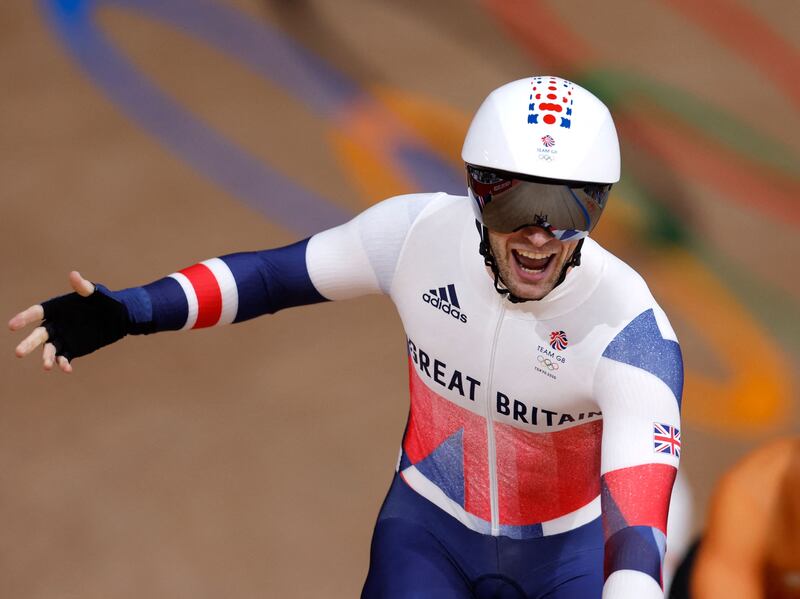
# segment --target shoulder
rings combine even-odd
[[[367,208],[346,223],[325,231],[318,233],[311,238],[312,246],[345,236],[367,243],[383,241],[383,242],[402,241],[422,215],[442,204],[443,197],[449,197],[442,193],[417,193],[394,196],[380,201]]]
[[[360,215],[372,221],[378,218],[383,221],[404,221],[407,236],[416,239],[455,235],[464,226],[474,227],[474,215],[467,197],[450,195],[445,192],[409,194],[393,197],[374,206]]]
[[[667,385],[680,406],[683,386],[683,360],[677,337],[666,314],[653,296],[643,278],[630,266],[594,242],[586,244],[590,255],[603,263],[601,280],[591,300],[593,307],[599,311],[598,318],[605,333],[600,355],[611,362],[601,362],[609,369],[611,363],[633,366],[651,374]]]
[[[456,197],[441,192],[437,193],[421,193],[403,194],[385,199],[373,205],[362,212],[359,216],[379,217],[385,215],[394,217],[402,215],[412,222],[422,215],[437,211],[451,204]]]
[[[636,312],[639,308],[656,304],[655,300],[644,278],[632,267],[591,238],[586,238],[583,252],[589,259],[602,264],[602,276],[596,292],[602,296],[602,300],[607,309],[621,313]]]
[[[416,193],[395,196],[382,201],[372,206],[360,214],[348,224],[354,224],[362,241],[368,244],[375,243],[404,244],[416,232],[427,229],[423,224],[441,223],[441,214],[450,215],[466,202],[459,202],[459,197],[441,193]]]
[[[593,240],[587,239],[584,246],[584,251],[587,261],[591,262],[598,273],[599,282],[591,298],[591,303],[602,322],[614,335],[632,326],[634,330],[660,332],[660,337],[678,341],[666,314],[654,297],[643,277],[629,265]]]
[[[443,192],[437,193],[427,193],[411,194],[403,196],[399,196],[402,200],[411,204],[417,212],[419,220],[428,220],[453,219],[457,214],[466,215],[471,215],[472,211],[468,199],[464,196],[457,196],[448,194]]]

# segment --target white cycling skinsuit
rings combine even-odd
[[[395,478],[376,525],[364,597],[592,597],[643,599],[662,596],[661,575],[669,499],[680,456],[679,412],[683,378],[681,353],[672,328],[642,279],[629,267],[587,237],[580,262],[544,300],[513,303],[495,291],[491,275],[478,253],[479,236],[470,199],[441,193],[400,196],[377,204],[345,224],[284,248],[235,254],[207,260],[145,286],[113,292],[99,285],[96,294],[122,302],[130,334],[205,327],[241,321],[291,306],[377,293],[389,294],[399,311],[407,335],[410,382],[410,413]],[[48,329],[63,352],[74,351],[53,307],[45,310]]]
[[[288,307],[375,293],[389,294],[399,311],[407,336],[411,407],[395,476],[376,525],[363,598],[567,598],[646,599],[660,597],[668,503],[680,456],[680,407],[683,379],[681,352],[671,325],[639,275],[588,237],[606,206],[611,185],[620,179],[620,146],[611,114],[601,100],[576,83],[554,76],[537,75],[505,84],[489,94],[472,119],[462,150],[469,198],[432,193],[401,196],[377,204],[345,224],[283,248],[233,254],[196,264],[148,285],[113,292],[100,285],[87,298],[75,293],[42,303],[46,336],[60,358],[79,357],[130,334],[205,327],[241,321]],[[559,242],[575,243],[566,277],[539,301],[523,301],[501,287],[491,240],[512,239],[526,227],[539,227]]]
[[[637,272],[587,238],[580,266],[572,270],[563,283],[542,300],[513,304],[495,291],[489,274],[478,255],[474,215],[466,198],[440,194],[421,194],[394,198],[369,209],[349,223],[311,237],[307,250],[307,265],[313,286],[325,297],[333,300],[380,292],[390,295],[400,314],[408,338],[411,408],[399,464],[399,477],[416,492],[474,532],[522,539],[553,535],[581,527],[603,515],[606,543],[604,597],[660,597],[660,565],[665,547],[666,514],[680,451],[679,412],[683,376],[680,350],[670,324]]]

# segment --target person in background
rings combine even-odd
[[[700,543],[690,577],[690,591],[692,599],[800,599],[800,436],[772,441],[751,452],[724,475],[717,486],[710,507],[707,529]]]

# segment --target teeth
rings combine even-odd
[[[523,271],[531,273],[539,273],[543,272],[544,268],[540,269],[530,269],[525,267],[520,264],[517,265],[523,270]]]
[[[517,254],[518,253],[523,256],[532,259],[541,259],[548,258],[554,254],[553,252],[549,253],[527,252],[528,251],[517,250]]]

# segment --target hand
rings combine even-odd
[[[49,341],[49,335],[47,329],[43,326],[37,326],[16,348],[16,355],[21,358],[28,355],[41,345],[44,345],[43,352],[43,366],[45,371],[51,371],[56,363],[64,373],[71,373],[74,369],[69,360],[63,355],[56,356],[56,346]],[[42,321],[44,317],[44,310],[42,304],[36,304],[14,316],[8,323],[10,330],[17,331],[32,323]],[[82,297],[88,297],[94,293],[96,287],[91,282],[85,279],[76,270],[69,273],[70,284],[74,291]]]

